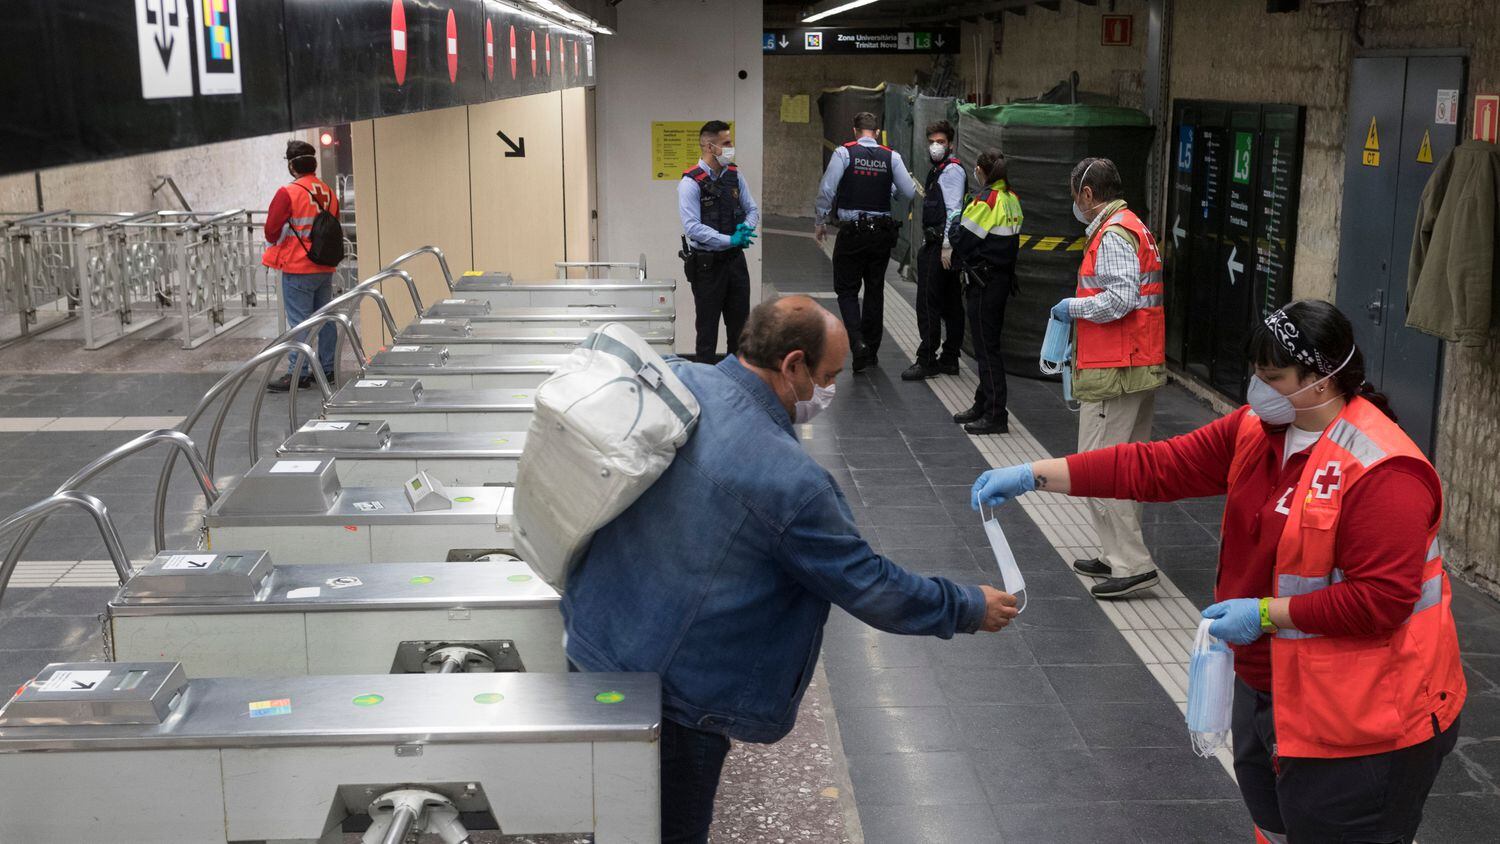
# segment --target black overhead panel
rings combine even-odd
[[[0,77],[0,98],[7,106],[7,119],[0,126],[0,174],[494,100],[595,83],[594,37],[488,0],[15,0],[0,38],[7,65]]]

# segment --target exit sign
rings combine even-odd
[[[1102,15],[1101,46],[1131,46],[1133,42],[1133,15]]]

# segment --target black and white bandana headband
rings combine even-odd
[[[1265,319],[1265,324],[1272,332],[1282,347],[1286,349],[1298,362],[1322,375],[1328,375],[1338,370],[1341,365],[1335,365],[1322,355],[1303,335],[1298,327],[1282,310],[1278,309]]]

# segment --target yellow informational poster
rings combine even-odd
[[[783,94],[781,98],[780,113],[781,123],[792,123],[805,124],[810,122],[810,96],[806,94],[794,95]]]
[[[687,170],[692,168],[700,158],[700,151],[698,138],[699,132],[705,121],[652,121],[652,167],[654,180],[676,181]],[[732,133],[734,124],[730,122]]]

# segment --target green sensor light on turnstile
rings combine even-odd
[[[487,692],[489,693],[480,693],[473,698],[474,702],[480,704],[494,704],[503,701],[504,697],[501,693]]]
[[[422,575],[413,577],[409,581],[409,583],[415,585],[426,585],[431,583],[434,581],[434,577]]]
[[[607,691],[599,693],[595,697],[595,701],[606,704],[616,704],[624,701],[624,695],[616,691]]]
[[[384,698],[382,695],[372,693],[358,696],[353,698],[352,702],[355,706],[364,707],[370,707],[375,706],[383,702]]]
[[[474,497],[470,496],[460,496],[453,498],[454,501],[462,503],[466,503],[474,501]]]
[[[519,583],[531,581],[533,576],[525,574],[515,574],[507,577],[508,582]]]

